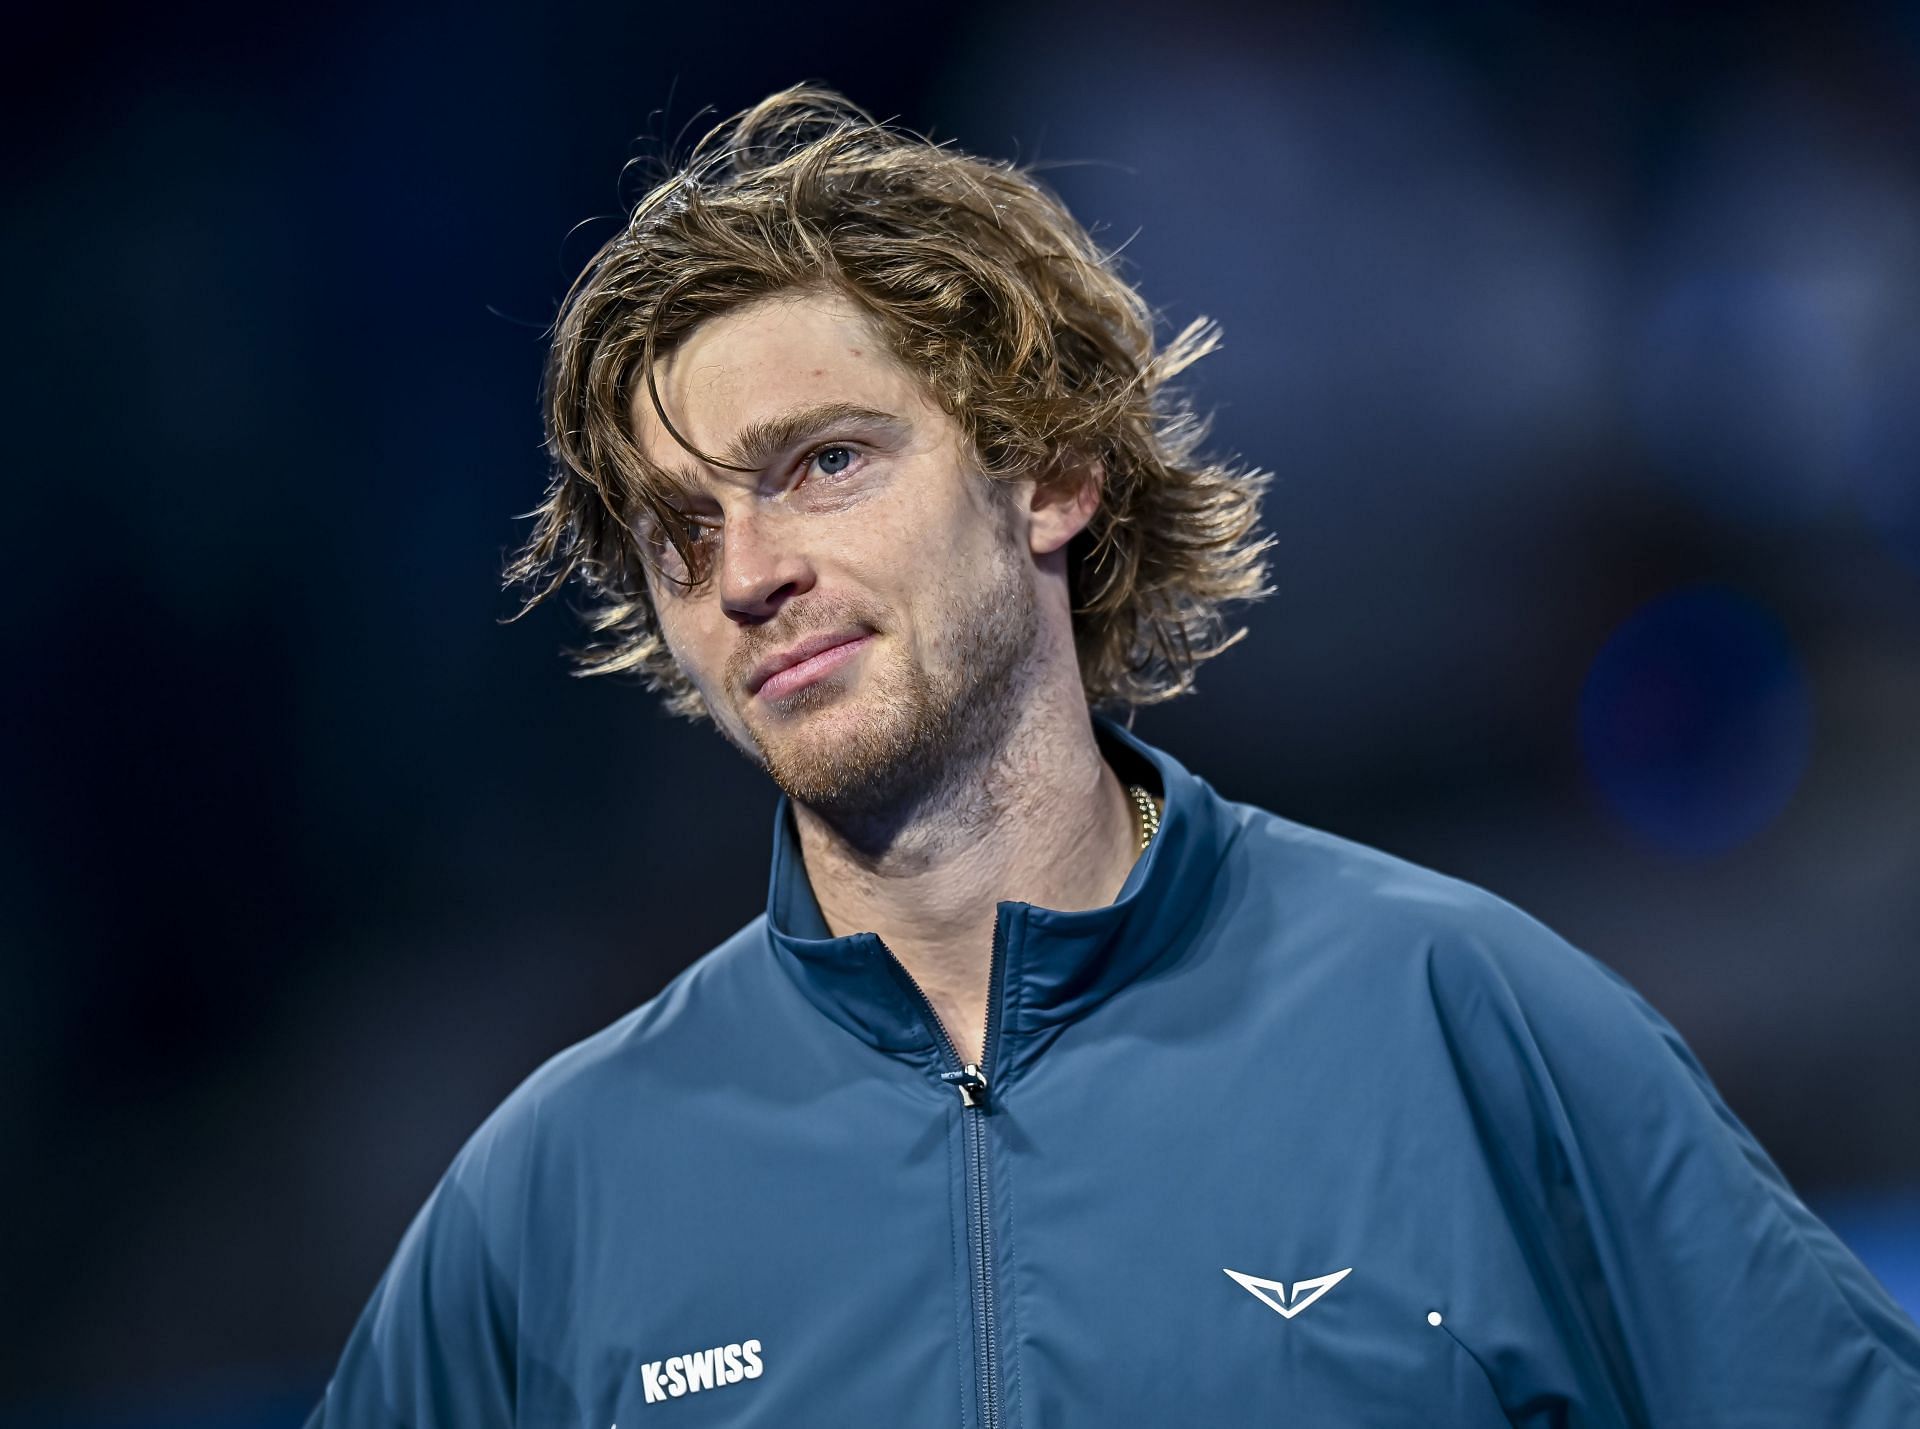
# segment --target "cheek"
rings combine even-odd
[[[993,543],[1000,537],[989,516],[957,493],[941,493],[946,499],[925,500],[879,513],[862,535],[872,569],[897,587],[910,592],[932,587],[947,587],[964,579],[966,572],[991,556]]]
[[[698,685],[705,686],[715,669],[712,638],[698,608],[683,600],[669,600],[662,605],[656,597],[655,609],[660,630],[669,651],[684,673]]]

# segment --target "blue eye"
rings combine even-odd
[[[854,454],[849,447],[842,445],[833,445],[822,448],[813,455],[812,464],[824,475],[832,476],[844,473],[850,464]]]

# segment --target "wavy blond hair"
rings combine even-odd
[[[783,291],[828,290],[849,296],[874,320],[883,339],[962,428],[988,478],[1062,480],[1094,458],[1105,468],[1100,506],[1068,550],[1075,641],[1084,689],[1094,705],[1154,703],[1190,689],[1197,666],[1245,634],[1222,620],[1224,603],[1264,596],[1264,540],[1256,526],[1266,475],[1197,456],[1206,425],[1166,384],[1218,344],[1217,328],[1201,319],[1157,347],[1152,313],[1080,223],[1030,174],[1008,163],[983,160],[877,121],[834,92],[805,86],[781,91],[709,131],[678,170],[646,194],[573,284],[556,317],[542,393],[552,476],[529,537],[507,566],[507,583],[532,588],[515,620],[574,578],[592,598],[584,618],[602,641],[572,653],[579,675],[638,671],[675,712],[699,719],[705,708],[665,644],[646,581],[648,548],[635,527],[650,519],[694,570],[689,535],[669,478],[642,456],[631,422],[637,382],[653,399],[652,366],[706,319]]]

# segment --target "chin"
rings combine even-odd
[[[925,691],[917,686],[900,693],[875,687],[871,679],[849,686],[836,677],[812,685],[783,701],[777,713],[750,726],[759,758],[780,788],[797,801],[823,810],[872,811],[895,803],[909,794],[939,744],[939,725]]]

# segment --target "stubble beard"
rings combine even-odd
[[[753,745],[751,751],[787,796],[838,823],[897,823],[945,799],[977,777],[1012,733],[1032,684],[1040,627],[1037,599],[1026,570],[1005,550],[997,550],[990,578],[972,582],[935,641],[939,670],[930,670],[903,652],[884,668],[866,671],[851,696],[835,676],[797,692],[783,706],[790,732],[764,734],[742,719]],[[831,617],[813,628],[831,628],[836,618],[859,617],[859,611],[814,611]],[[860,709],[837,713],[831,707],[852,697]]]

